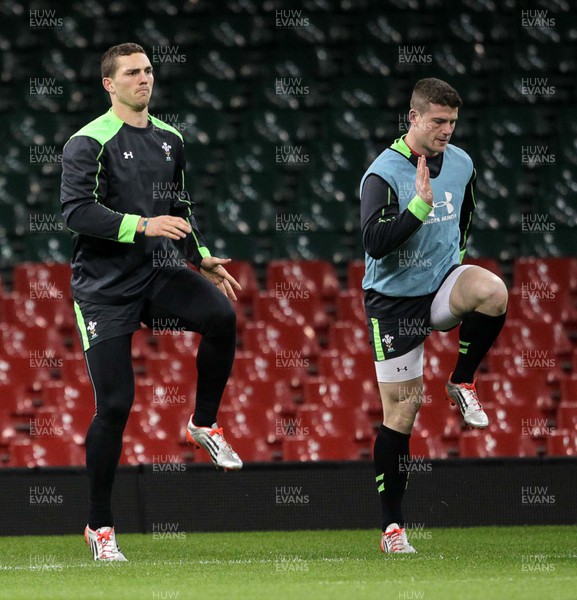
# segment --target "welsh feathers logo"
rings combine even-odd
[[[393,352],[394,350],[392,343],[393,345],[394,336],[392,336],[388,334],[387,334],[382,338],[382,342],[386,345],[388,353],[389,352]]]
[[[171,150],[172,147],[165,142],[162,145],[162,149],[164,150],[166,157],[166,161],[171,161],[172,159],[170,154]]]
[[[97,321],[90,321],[87,327],[87,331],[89,332],[91,336],[91,340],[99,336],[96,332]]]

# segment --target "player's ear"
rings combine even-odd
[[[114,92],[114,87],[111,78],[105,77],[102,79],[102,83],[104,88],[107,92],[112,93]]]
[[[409,114],[409,122],[412,124],[416,124],[416,121],[419,115],[418,111],[414,109],[410,109]]]

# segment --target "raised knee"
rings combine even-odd
[[[223,297],[222,301],[215,305],[210,315],[207,319],[206,328],[206,334],[219,335],[228,334],[236,331],[236,322],[237,318],[234,309],[229,301]]]
[[[475,289],[477,300],[477,305],[489,310],[493,313],[498,314],[503,314],[506,310],[508,299],[508,291],[503,281],[495,275],[491,274],[490,276],[484,278],[476,283]]]

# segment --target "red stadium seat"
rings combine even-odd
[[[90,384],[90,380],[85,360],[83,354],[69,354],[63,359],[60,374],[62,381],[72,384]]]
[[[30,468],[35,467],[58,466],[81,465],[85,465],[85,453],[82,447],[75,443],[70,438],[63,436],[56,437],[41,437],[37,439],[24,441],[16,441],[11,444],[9,449],[10,459],[10,466],[15,467],[26,467]]]
[[[67,410],[60,413],[64,429],[67,435],[70,437],[79,445],[83,444],[89,427],[94,416],[95,410],[94,403],[90,403],[85,406]]]
[[[577,456],[577,437],[574,430],[557,430],[547,437],[547,456],[570,456],[574,457]]]
[[[51,370],[57,368],[57,361],[67,353],[62,341],[61,335],[54,328],[12,326],[1,324],[0,329],[3,351],[6,355],[26,357],[30,360],[31,370],[45,368]]]
[[[21,383],[11,382],[0,385],[0,405],[2,410],[12,415],[28,415],[33,414],[36,409],[35,396],[27,387],[24,382],[26,380],[21,380]]]
[[[253,299],[259,293],[259,288],[257,279],[252,263],[245,261],[234,260],[225,266],[227,270],[236,280],[240,284],[242,288],[240,291],[235,289],[235,293],[240,303],[245,304],[251,304]]]
[[[463,261],[463,265],[469,264],[481,267],[493,273],[499,277],[503,279],[503,275],[501,267],[498,262],[494,259],[490,258],[476,258],[466,257]]]
[[[291,390],[291,381],[284,378],[284,372],[274,379],[255,379],[251,381],[234,380],[231,385],[227,385],[227,390],[220,405],[231,409],[242,409],[247,408],[261,410],[272,407],[278,412],[294,412],[295,406],[293,399],[294,394]]]
[[[549,324],[560,322],[568,324],[575,324],[577,321],[577,312],[572,299],[564,287],[555,291],[546,290],[542,292],[549,295],[544,298],[539,291],[524,290],[516,288],[509,291],[508,310],[509,318],[542,322]],[[548,297],[553,293],[553,299]]]
[[[423,457],[432,459],[443,458],[447,458],[448,454],[446,446],[438,436],[427,434],[420,434],[413,432],[410,438],[410,452],[411,456]]]
[[[289,260],[273,260],[267,264],[266,283],[268,291],[288,295],[292,293],[309,291],[310,295],[324,301],[333,301],[339,290],[339,283],[335,269],[331,263],[320,260],[293,261]]]
[[[232,369],[232,378],[244,381],[253,381],[257,379],[266,380],[270,379],[274,374],[274,360],[271,361],[269,357],[246,351],[237,351],[235,357]]]
[[[218,425],[224,428],[225,436],[237,439],[244,437],[251,439],[261,438],[273,444],[277,439],[283,437],[284,433],[284,423],[288,422],[286,418],[276,412],[271,408],[267,408],[267,404],[256,404],[252,406],[243,408],[236,408],[230,407],[219,411],[218,421]]]
[[[445,400],[444,394],[437,393],[433,394],[430,386],[426,386],[423,395],[423,403],[417,414],[414,425],[414,431],[419,434],[430,436],[436,436],[445,440],[456,440],[461,432],[462,422],[462,418],[460,412],[451,408],[450,403]],[[412,389],[407,389],[403,396],[409,401],[413,394]]]
[[[89,382],[84,382],[68,380],[66,381],[55,381],[47,382],[42,388],[41,393],[42,407],[64,412],[71,410],[86,410],[88,408],[94,413],[94,394],[92,386]]]
[[[577,259],[567,257],[545,258],[523,257],[515,261],[513,269],[513,280],[515,287],[522,289],[523,287],[543,283],[552,290],[554,285],[557,290],[569,289],[573,293],[577,292]]]
[[[175,440],[152,439],[142,437],[124,439],[123,444],[123,454],[125,458],[122,464],[148,464],[153,465],[153,473],[169,473],[182,472],[187,468],[183,465],[187,462],[187,458],[193,453]]]
[[[333,324],[329,330],[329,349],[335,350],[349,354],[357,354],[370,355],[371,351],[368,340],[368,334],[366,325],[355,322],[350,322],[341,321]]]
[[[374,383],[376,389],[376,376],[374,362],[370,348],[363,354],[350,354],[344,351],[339,351],[334,349],[322,351],[319,358],[318,367],[319,375],[340,380],[352,379],[355,380],[368,380]]]
[[[201,336],[193,332],[183,331],[167,332],[156,332],[153,336],[153,340],[156,345],[156,353],[161,354],[176,355],[180,355],[184,357],[196,357]]]
[[[373,427],[371,421],[363,411],[359,409],[355,410],[347,407],[341,407],[327,408],[322,405],[305,405],[297,409],[295,418],[296,426],[304,435],[308,435],[314,439],[326,437],[337,437],[343,440],[352,439],[356,441],[373,439]]]
[[[529,350],[544,350],[544,341],[548,342],[546,347],[551,349],[551,353],[557,356],[565,356],[570,354],[572,350],[571,344],[563,327],[560,323],[547,323],[536,321],[525,321],[513,319],[508,319],[505,324],[497,340],[497,347],[501,348],[505,348]]]
[[[367,319],[364,307],[364,296],[361,290],[344,290],[338,293],[336,300],[336,315],[337,321],[350,321],[355,322],[365,327],[366,330]]]
[[[286,462],[306,462],[313,461],[334,460],[338,461],[345,460],[358,460],[366,456],[368,449],[367,443],[364,448],[353,440],[327,437],[323,438],[301,437],[285,438],[282,445],[283,460]]]
[[[146,376],[153,384],[165,384],[169,385],[182,384],[187,384],[196,378],[195,357],[191,356],[159,354],[147,356],[144,361]]]
[[[556,423],[556,428],[560,430],[566,430],[571,431],[573,435],[577,435],[577,402],[569,403],[562,402],[557,408]]]
[[[47,291],[40,289],[31,291],[25,295],[15,292],[9,294],[5,293],[0,296],[0,315],[5,323],[29,327],[55,327],[60,330],[72,330],[75,326],[75,321],[73,303],[71,299],[58,290]]]
[[[564,404],[568,404],[577,403],[577,373],[572,374],[574,375],[563,377],[560,382],[561,398],[561,402]]]
[[[230,435],[225,431],[226,438],[245,464],[253,462],[270,462],[281,457],[282,450],[280,445],[270,445],[265,438],[261,436],[252,437],[250,438],[242,436],[238,438]],[[197,458],[202,453],[206,455],[205,451],[198,450],[196,453]]]
[[[501,432],[515,434],[525,437],[545,437],[543,431],[548,429],[548,419],[544,417],[536,404],[528,404],[524,405],[497,405],[489,416],[490,422],[488,430],[492,433],[497,433]]]
[[[425,340],[425,356],[429,348],[434,350],[437,352],[446,352],[451,351],[455,353],[455,361],[457,356],[459,345],[458,341],[459,337],[459,326],[448,332],[432,331],[430,336]]]
[[[365,272],[365,260],[353,260],[348,263],[347,270],[347,288],[350,290],[362,290],[362,280],[364,276]]]
[[[154,338],[159,336],[154,335],[154,332],[148,329],[142,328],[142,329],[135,331],[132,337],[132,359],[142,359],[155,354],[155,350],[152,345]]]
[[[525,374],[521,375],[514,373],[510,375],[504,374],[481,374],[477,380],[477,389],[481,402],[493,402],[505,408],[512,406],[526,406],[525,410],[532,413],[531,417],[536,416],[541,408],[548,410],[552,404],[551,391],[542,373],[528,370]]]
[[[433,345],[426,344],[425,348],[423,365],[425,381],[436,380],[440,380],[444,385],[455,366],[457,360],[458,352],[458,348],[445,348],[441,350],[436,349]]]
[[[243,351],[237,353],[233,366],[232,377],[242,383],[262,381],[281,381],[293,388],[300,388],[307,377],[310,364],[310,359],[300,359],[297,354],[290,354],[291,351],[278,351],[265,353]]]
[[[302,326],[308,324],[317,330],[322,330],[327,328],[329,324],[329,319],[319,297],[313,294],[302,297],[278,296],[278,292],[272,291],[259,293],[254,302],[254,319],[265,321],[277,321],[283,323]],[[307,290],[304,294],[310,294]]]
[[[492,348],[487,356],[487,361],[490,374],[506,374],[510,376],[515,375],[523,376],[527,372],[523,365],[523,359],[520,351],[508,348],[504,349],[496,348]]]
[[[149,406],[140,405],[133,407],[124,432],[126,438],[139,440],[140,439],[159,440],[174,444],[185,443],[185,438],[186,426],[191,412],[190,408],[186,409],[181,406],[175,406],[163,409],[156,406]]]
[[[0,356],[0,386],[10,383],[18,385],[22,385],[28,389],[39,389],[43,382],[50,380],[51,376],[51,370],[48,366],[53,364],[57,365],[61,362],[53,362],[54,360],[58,361],[63,359],[39,358],[35,358],[30,354],[27,356]],[[39,357],[44,355],[37,354],[35,356]]]
[[[535,456],[536,452],[535,447],[529,437],[524,437],[514,433],[495,433],[476,431],[467,431],[462,434],[459,440],[459,453],[460,457],[477,457],[482,458],[504,456]]]
[[[350,379],[340,379],[320,376],[322,377],[310,377],[305,381],[303,390],[304,402],[304,406],[313,405],[317,405],[328,408],[345,408],[350,411],[356,411],[363,408],[368,403],[373,401],[378,392],[372,380]]]
[[[54,290],[62,292],[64,298],[71,298],[70,281],[71,283],[71,269],[69,263],[38,263],[22,262],[14,267],[13,274],[13,290],[23,295],[28,297],[31,290]]]
[[[296,364],[308,366],[308,359],[319,356],[320,348],[314,329],[308,325],[302,326],[285,324],[280,322],[268,323],[261,321],[248,323],[244,332],[244,349],[256,353],[267,353],[275,355],[278,362],[277,367],[281,368]]]
[[[30,440],[31,420],[33,417],[33,413],[14,415],[12,411],[2,408],[0,411],[0,446],[6,446],[13,441],[20,440]]]

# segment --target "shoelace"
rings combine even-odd
[[[222,427],[218,427],[220,428],[214,428],[209,431],[209,435],[212,436],[218,435],[220,438],[220,442],[225,446],[232,451],[232,449],[230,445],[225,440]]]
[[[391,540],[391,547],[393,552],[400,550],[404,547],[404,541],[402,537],[405,531],[404,528],[398,528],[392,530],[384,535]]]
[[[468,406],[472,405],[477,412],[482,411],[482,407],[478,399],[474,382],[472,383],[462,383],[458,385],[462,388],[467,400],[471,397],[471,401],[466,401]]]
[[[102,543],[101,553],[101,557],[106,558],[108,557],[108,554],[113,554],[117,551],[117,547],[111,548],[107,548],[113,541],[115,547],[116,545],[114,539],[111,539],[112,533],[112,529],[104,532],[97,532],[97,541],[99,544]]]

